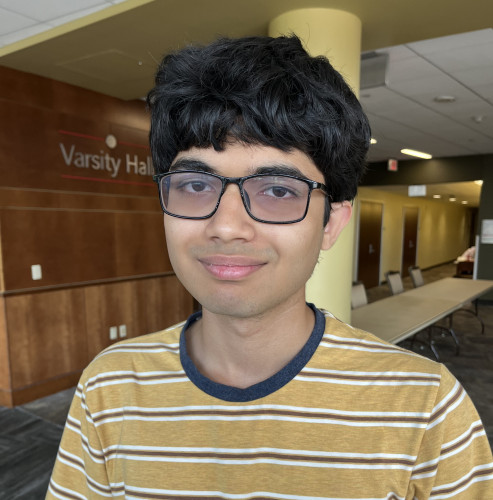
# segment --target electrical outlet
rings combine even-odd
[[[125,338],[127,336],[127,332],[126,325],[124,324],[122,325],[120,325],[118,329],[119,329],[119,337],[121,338]]]
[[[111,326],[109,330],[109,334],[110,340],[116,340],[118,337],[118,328],[115,326]]]

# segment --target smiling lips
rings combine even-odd
[[[206,270],[216,278],[222,280],[238,280],[246,277],[260,269],[266,263],[250,257],[238,256],[211,256],[198,259]]]

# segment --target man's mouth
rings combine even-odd
[[[199,260],[206,270],[216,278],[222,280],[238,280],[246,277],[254,273],[266,264],[264,261],[244,256],[231,256],[216,255],[200,258]]]

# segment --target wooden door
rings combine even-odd
[[[401,273],[403,277],[408,276],[408,267],[416,265],[417,239],[418,227],[419,207],[404,207],[403,218],[403,243],[402,260]]]
[[[358,281],[362,281],[366,288],[370,288],[379,285],[381,240],[383,207],[382,203],[363,201],[360,204],[359,229],[358,270],[357,277]]]

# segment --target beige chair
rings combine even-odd
[[[420,267],[416,266],[409,266],[408,271],[410,276],[414,287],[416,288],[424,285],[424,281],[422,273]]]
[[[351,305],[352,309],[360,307],[367,304],[368,301],[365,288],[363,283],[357,282],[352,285],[351,296]]]
[[[385,273],[386,279],[392,295],[396,295],[400,293],[404,292],[403,282],[399,271],[389,271]]]

